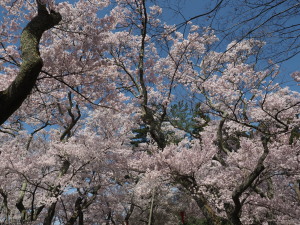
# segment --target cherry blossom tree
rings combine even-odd
[[[1,24],[1,91],[1,96],[0,159],[0,199],[1,203],[0,220],[2,224],[172,224],[189,223],[194,219],[207,224],[299,224],[300,191],[299,186],[299,130],[300,94],[277,82],[282,73],[276,65],[270,64],[269,70],[261,70],[252,60],[267,43],[252,39],[229,43],[225,52],[209,50],[219,40],[211,28],[188,24],[188,32],[180,32],[175,25],[169,25],[162,20],[162,8],[150,1],[143,0],[91,1],[81,0],[75,3],[47,1],[1,1],[5,18]],[[299,71],[291,75],[295,82],[299,82]],[[26,48],[31,32],[35,41]],[[40,25],[44,17],[48,19]]]

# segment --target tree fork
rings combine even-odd
[[[29,95],[35,84],[38,76],[43,66],[43,61],[40,56],[39,47],[40,40],[44,32],[52,28],[60,22],[62,18],[60,13],[51,10],[50,13],[47,10],[46,5],[43,5],[37,1],[38,9],[38,15],[33,18],[27,25],[23,30],[21,36],[21,51],[22,63],[20,67],[20,71],[15,79],[9,86],[6,90],[0,92],[0,125],[4,123],[21,105],[28,95]]]
[[[176,181],[180,184],[189,192],[196,203],[202,212],[208,223],[208,224],[215,225],[221,225],[223,224],[223,220],[227,222],[227,221],[218,216],[215,211],[210,205],[208,201],[202,192],[198,190],[198,187],[195,178],[192,176],[180,175],[176,175]]]

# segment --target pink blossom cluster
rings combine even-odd
[[[300,131],[300,93],[274,81],[281,75],[279,68],[259,69],[250,61],[266,43],[251,39],[230,43],[224,52],[212,51],[209,47],[219,41],[213,30],[208,27],[201,28],[193,24],[188,24],[188,34],[156,18],[164,13],[161,7],[144,0],[117,0],[111,6],[109,1],[80,0],[75,3],[67,2],[42,1],[62,14],[63,19],[60,24],[44,34],[40,43],[40,52],[44,63],[34,89],[24,103],[0,128],[0,223],[18,223],[43,224],[52,215],[51,221],[56,224],[69,224],[73,221],[83,220],[85,224],[101,224],[110,222],[116,224],[138,224],[149,219],[150,209],[154,219],[162,224],[180,224],[179,212],[184,212],[189,219],[193,217],[207,221],[238,221],[242,224],[299,224],[300,204],[299,182],[300,178]],[[7,17],[0,24],[1,45],[0,50],[0,91],[5,90],[17,76],[22,59],[18,43],[22,27],[37,13],[34,1],[14,1],[6,0],[0,2],[0,8]],[[104,17],[100,10],[108,6],[112,7]],[[300,79],[299,71],[291,75],[297,83]],[[180,102],[185,102],[188,109],[180,108]]]

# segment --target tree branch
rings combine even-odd
[[[242,185],[237,186],[233,192],[232,197],[234,203],[234,207],[229,207],[231,208],[229,213],[230,217],[230,221],[235,225],[241,225],[240,217],[239,219],[242,209],[242,204],[240,200],[240,196],[248,189],[265,168],[263,164],[269,152],[269,150],[267,144],[269,140],[269,137],[263,137],[262,140],[263,149],[264,149],[263,153],[260,157],[255,168],[241,184]]]
[[[21,65],[19,73],[15,79],[6,90],[0,92],[0,103],[1,107],[0,114],[0,125],[4,123],[21,105],[26,98],[30,93],[36,82],[36,80],[43,66],[43,61],[40,56],[39,47],[39,43],[43,33],[56,25],[60,22],[62,18],[60,14],[56,12],[52,11],[49,14],[45,5],[41,5],[38,1],[38,15],[33,18],[27,25],[24,29],[21,36],[21,49],[22,51],[21,56],[23,61]]]

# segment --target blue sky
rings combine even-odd
[[[208,11],[215,6],[217,0],[173,0],[165,1],[159,0],[157,1],[170,9],[164,8],[164,18],[168,24],[178,24],[183,23],[184,19],[188,19],[197,15],[204,13]],[[281,72],[285,77],[289,77],[289,74],[295,71],[300,71],[300,53],[298,55],[280,64],[281,68]],[[203,17],[192,22],[204,26],[208,26],[210,21]],[[300,19],[295,16],[293,22],[298,23]],[[77,2],[77,0],[71,0],[68,2],[72,3]],[[107,9],[104,9],[103,14],[107,13]],[[56,2],[62,2],[65,0],[56,0]],[[226,12],[227,8],[220,12]],[[225,43],[221,48],[225,49]],[[291,85],[295,88],[295,84],[291,83]],[[0,18],[2,16],[0,11]],[[180,13],[175,12],[178,10]],[[296,88],[299,90],[300,88]]]
[[[214,7],[217,1],[215,0],[188,0],[184,1],[181,1],[187,3],[182,6],[182,14],[188,19],[197,15],[207,12]],[[295,71],[300,71],[300,53],[290,59],[279,64],[281,73],[281,78],[285,81],[291,81],[290,74]],[[289,21],[289,25],[299,24],[300,18],[300,13],[299,13],[292,16]],[[202,24],[205,26],[208,22],[205,17],[203,17],[192,22]],[[295,84],[295,82],[288,82],[287,84],[294,90],[300,91],[300,87]],[[219,13],[219,15],[225,17],[226,20],[226,15],[221,13],[231,12],[231,8],[228,9],[224,8]],[[175,18],[173,16],[175,23],[181,23],[183,18],[179,17]],[[215,20],[214,26],[218,26],[218,20]],[[285,46],[275,46],[275,48],[285,48]],[[281,8],[278,8],[278,11],[285,10]],[[300,40],[297,40],[299,44],[300,46]],[[266,44],[268,45],[268,41]],[[226,46],[222,46],[223,48]],[[243,19],[245,18],[240,18]]]

